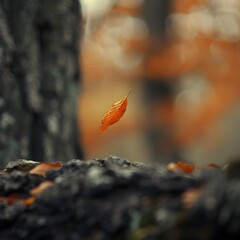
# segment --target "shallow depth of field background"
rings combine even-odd
[[[81,0],[84,19],[84,31],[81,49],[82,85],[79,100],[78,119],[83,141],[83,145],[87,159],[116,155],[134,161],[168,162],[178,160],[185,160],[201,165],[212,162],[221,164],[240,155],[240,112],[239,108],[240,90],[240,56],[239,52],[240,24],[240,0],[234,0],[145,0],[116,0]],[[103,133],[99,134],[99,130],[101,119],[107,108],[127,94],[132,87],[128,108],[122,119]],[[167,15],[165,22],[158,16],[158,10],[160,15]],[[153,8],[156,2],[160,9]],[[166,8],[166,2],[170,3]],[[164,29],[159,28],[164,25]]]

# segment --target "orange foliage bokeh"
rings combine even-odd
[[[83,129],[84,146],[91,157],[95,150],[103,147],[103,143],[110,143],[115,136],[128,132],[145,131],[144,125],[151,124],[151,121],[163,123],[170,129],[173,141],[180,147],[185,147],[197,139],[212,125],[215,125],[213,138],[215,143],[219,141],[221,134],[217,122],[225,114],[240,100],[240,53],[239,49],[240,25],[236,12],[240,13],[240,5],[236,0],[234,6],[227,1],[217,1],[201,0],[172,0],[171,12],[166,22],[167,26],[166,35],[161,41],[147,37],[137,37],[144,33],[144,26],[131,35],[120,28],[121,24],[134,17],[144,21],[141,15],[141,6],[133,7],[128,7],[117,4],[106,14],[92,35],[83,44],[82,61],[85,94],[81,99],[80,123]],[[171,78],[175,78],[178,86],[179,79],[190,73],[203,76],[212,91],[202,96],[198,105],[188,108],[187,104],[177,105],[177,97],[160,102],[156,102],[150,107],[151,117],[139,115],[142,109],[141,102],[136,103],[141,97],[137,89],[141,87],[141,79],[146,78],[156,79],[156,81],[167,81]],[[125,93],[129,87],[133,89],[132,97],[129,101],[133,106],[125,120],[109,131],[108,135],[99,139],[98,132],[98,126],[105,108]],[[159,47],[153,51],[152,42]],[[98,101],[100,105],[94,108],[94,101]],[[225,3],[227,11],[222,9]],[[114,98],[109,95],[117,94]],[[215,145],[208,143],[209,147]],[[134,101],[135,93],[137,97]],[[88,108],[84,108],[87,104]]]

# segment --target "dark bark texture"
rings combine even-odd
[[[79,87],[79,50],[80,28],[80,9],[78,0],[0,0],[0,162],[1,167],[11,159],[22,158],[33,158],[39,161],[63,160],[82,157],[75,117],[76,107],[75,101]]]

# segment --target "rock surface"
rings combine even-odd
[[[181,172],[169,172],[166,166],[153,166],[146,164],[132,162],[113,156],[103,159],[97,159],[88,161],[74,160],[63,163],[62,167],[55,170],[48,171],[45,176],[38,176],[16,170],[9,172],[0,172],[0,195],[5,197],[0,203],[0,239],[40,239],[73,240],[77,239],[98,240],[150,240],[161,239],[165,240],[208,239],[237,239],[240,235],[240,210],[239,206],[240,192],[240,180],[235,178],[231,179],[221,168],[213,168],[197,169],[193,172],[188,174]],[[16,193],[23,198],[31,197],[31,189],[46,181],[53,182],[49,187],[36,196],[32,204],[24,205],[22,201],[9,202],[9,197]]]

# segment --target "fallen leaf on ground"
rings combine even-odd
[[[205,166],[201,168],[205,169],[218,169],[222,168],[218,165],[214,163],[210,163]]]
[[[61,162],[51,163],[44,162],[38,165],[29,172],[30,174],[34,174],[38,175],[45,176],[48,171],[58,169],[62,167],[62,166]]]
[[[38,195],[50,187],[53,186],[53,182],[51,181],[45,181],[43,182],[38,186],[30,191],[31,195],[35,196]]]
[[[182,169],[182,171],[186,173],[190,173],[194,171],[195,170],[195,166],[192,164],[190,164],[182,162],[177,162],[177,167],[181,169]]]
[[[0,202],[5,202],[10,205],[16,202],[21,202],[27,207],[31,206],[34,202],[35,201],[35,197],[23,198],[18,197],[18,196],[14,194],[7,197],[4,197],[0,196]]]
[[[10,204],[11,204],[21,199],[16,195],[14,194],[12,195],[10,195],[10,196],[6,198],[7,203]]]
[[[200,187],[198,188],[190,189],[183,193],[181,199],[182,199],[183,207],[186,209],[191,208],[196,201],[197,201],[202,194],[204,190],[204,188]]]
[[[193,164],[190,164],[182,162],[178,162],[176,163],[172,162],[168,164],[167,167],[168,171],[173,172],[182,172],[189,173],[193,172],[196,168]]]
[[[27,207],[31,206],[35,201],[35,197],[30,197],[28,198],[23,200],[24,205]]]

